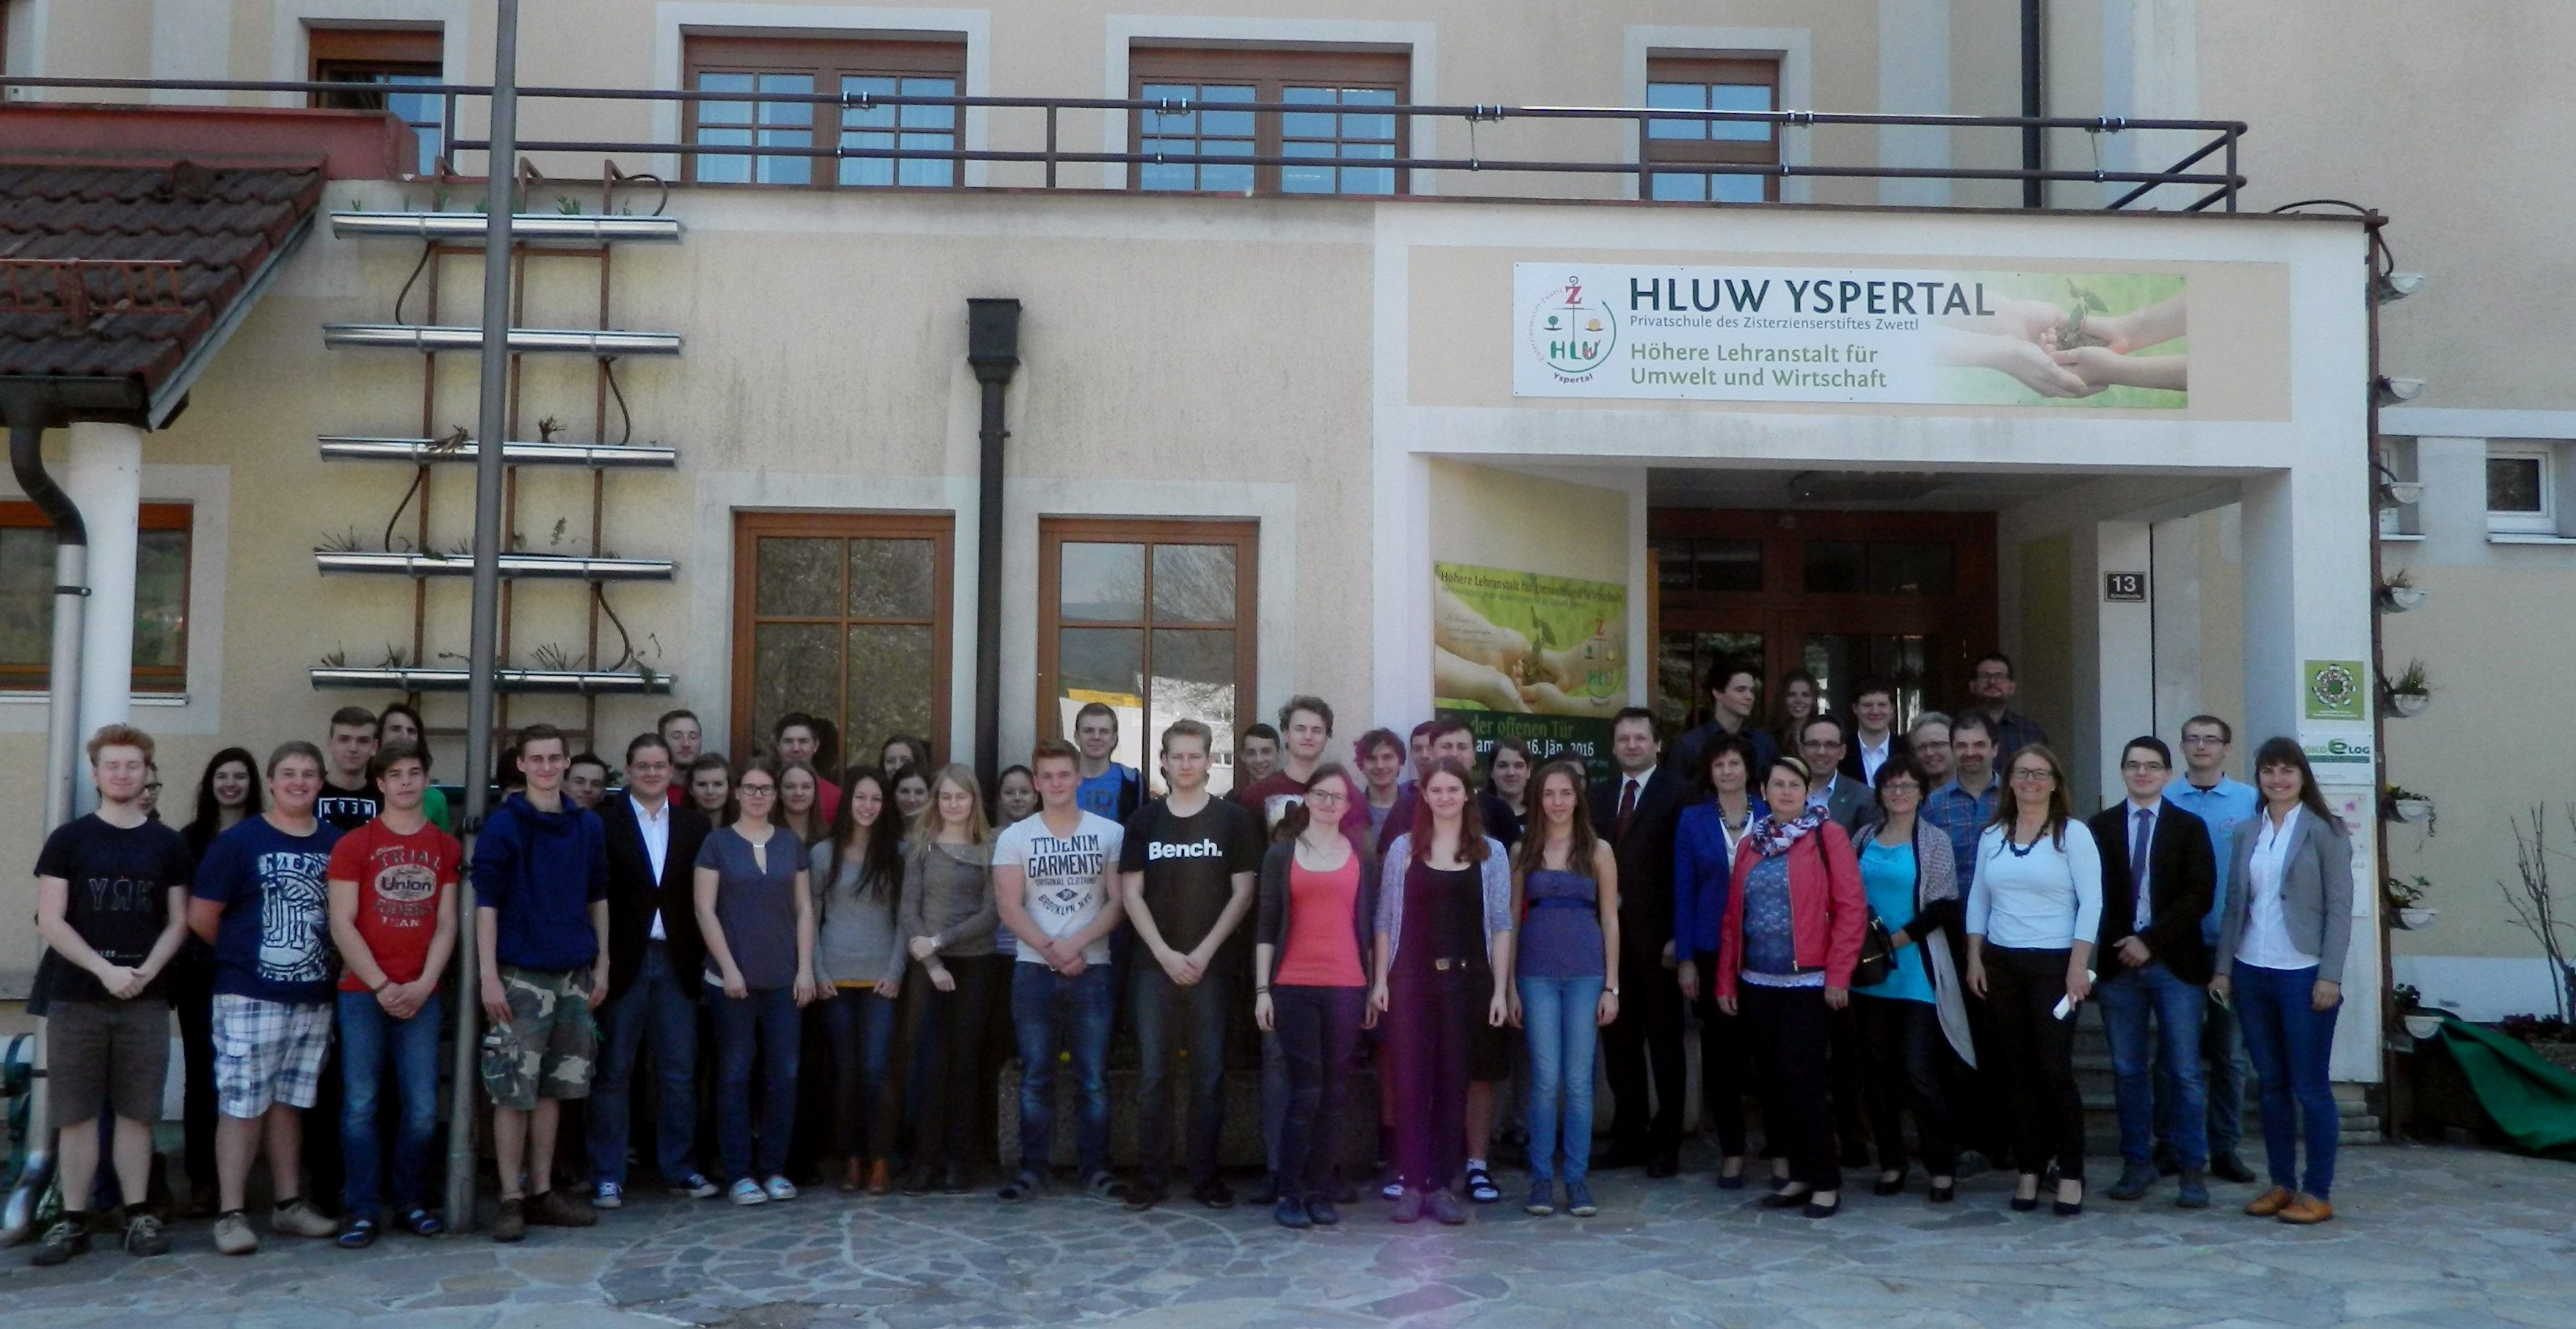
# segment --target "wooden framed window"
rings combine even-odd
[[[419,144],[418,174],[435,174],[444,148],[440,98],[435,94],[401,91],[406,86],[434,86],[443,82],[443,28],[315,28],[308,29],[309,81],[351,84],[350,90],[315,93],[309,103],[317,107],[391,111],[413,129]]]
[[[1655,200],[1748,203],[1778,200],[1778,176],[1726,172],[1722,167],[1738,164],[1777,165],[1781,160],[1778,127],[1768,122],[1707,121],[1688,119],[1649,119],[1640,146],[1641,159],[1655,169],[1650,176],[1649,197]],[[1732,111],[1778,111],[1779,60],[1765,57],[1675,55],[1649,55],[1646,105],[1651,108]]]
[[[686,39],[687,88],[698,91],[805,96],[961,96],[966,52],[965,42],[690,35]],[[713,146],[805,148],[830,147],[954,152],[961,147],[959,109],[951,106],[897,106],[754,100],[686,103],[686,140]],[[960,178],[955,159],[833,158],[783,155],[692,155],[685,178],[701,184],[758,184],[794,187],[954,187]]]
[[[187,504],[145,503],[140,507],[134,616],[132,690],[137,693],[183,694],[186,690],[187,635],[192,553],[192,506]],[[32,502],[0,501],[0,688],[40,690],[50,686],[56,542],[50,523]]]
[[[842,754],[873,753],[894,733],[918,734],[944,747],[948,734],[951,667],[954,519],[947,514],[745,513],[736,514],[732,732],[737,757],[748,754],[781,714],[800,710],[836,725]]]
[[[1038,706],[1042,733],[1070,738],[1075,714],[1087,703],[1104,702],[1120,715],[1118,759],[1153,774],[1151,755],[1162,729],[1178,719],[1197,719],[1212,727],[1214,760],[1231,761],[1239,717],[1255,706],[1257,522],[1044,518],[1040,526]],[[1231,766],[1212,767],[1209,786],[1220,794],[1233,787]]]
[[[1172,102],[1174,109],[1141,110],[1130,116],[1130,151],[1163,154],[1165,161],[1137,165],[1134,178],[1141,189],[1212,193],[1389,195],[1406,192],[1405,172],[1377,164],[1403,155],[1405,119],[1390,112],[1407,99],[1410,55],[1400,52],[1156,47],[1130,50],[1131,97]],[[1199,165],[1199,156],[1281,156],[1304,159],[1286,166]],[[1302,109],[1272,113],[1194,109],[1203,101],[1291,103]]]

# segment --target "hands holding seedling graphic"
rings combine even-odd
[[[2100,296],[2070,282],[2070,304],[2063,308],[2049,302],[1996,297],[1994,314],[1946,322],[1940,328],[1939,363],[1996,370],[2044,397],[2069,398],[2091,396],[2115,385],[2182,391],[2187,390],[2188,355],[2138,356],[2130,354],[2185,336],[2187,317],[2184,294],[2118,315],[2109,314]]]

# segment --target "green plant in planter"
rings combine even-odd
[[[2392,999],[2397,1009],[2403,1012],[2412,1012],[2424,1009],[2420,989],[2412,984],[2398,984],[2392,990]]]
[[[2426,664],[2419,658],[2411,660],[2403,671],[2386,685],[2392,694],[2424,696],[2431,692]]]
[[[2384,890],[2388,904],[2394,908],[2407,908],[2420,907],[2429,892],[2429,879],[2419,874],[2413,878],[2402,880],[2393,876],[2384,879]]]

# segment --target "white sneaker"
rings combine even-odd
[[[601,1181],[596,1184],[593,1196],[593,1207],[599,1209],[617,1209],[623,1206],[623,1187],[617,1183],[609,1181]]]
[[[772,1176],[765,1184],[764,1189],[768,1199],[785,1202],[795,1199],[799,1193],[797,1187],[782,1175]]]
[[[767,1203],[771,1196],[757,1183],[747,1177],[734,1182],[729,1193],[730,1201],[739,1206],[749,1206]]]

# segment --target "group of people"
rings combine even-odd
[[[824,773],[828,728],[793,713],[741,764],[704,751],[697,717],[675,710],[609,764],[542,724],[518,732],[468,864],[410,708],[335,713],[328,742],[217,754],[184,831],[157,819],[152,738],[120,724],[88,744],[99,809],[52,832],[40,856],[39,979],[64,1209],[33,1258],[60,1264],[111,1231],[136,1255],[167,1251],[151,1154],[174,1006],[186,1054],[187,1172],[224,1253],[256,1250],[245,1189],[265,1150],[277,1232],[369,1246],[386,1227],[441,1232],[425,1188],[438,1104],[443,984],[461,925],[473,926],[482,1082],[499,1182],[496,1241],[622,1207],[638,1154],[673,1193],[750,1205],[795,1199],[790,1150],[837,1153],[845,1192],[968,1192],[1000,1017],[1019,1055],[1017,1142],[997,1198],[1022,1203],[1058,1186],[1057,1075],[1071,1077],[1073,1186],[1138,1211],[1186,1193],[1211,1209],[1237,1203],[1219,1167],[1229,1049],[1247,1012],[1260,1042],[1264,1179],[1252,1198],[1288,1228],[1336,1224],[1362,1181],[1343,1166],[1363,1076],[1375,1074],[1383,1193],[1395,1222],[1465,1223],[1471,1204],[1501,1201],[1491,1147],[1518,1080],[1533,1214],[1591,1215],[1596,1059],[1615,1098],[1602,1165],[1676,1175],[1685,1116],[1682,1037],[1696,1012],[1719,1188],[1742,1189],[1754,1155],[1743,1104],[1760,1101],[1772,1207],[1838,1213],[1843,1167],[1877,1162],[1876,1194],[1907,1187],[1906,1116],[1934,1203],[1951,1202],[1970,1153],[2015,1170],[2014,1209],[2082,1210],[2085,1138],[2070,1049],[2080,1008],[2100,1004],[2115,1060],[2124,1168],[2110,1196],[2134,1200],[2172,1173],[2181,1205],[2208,1205],[2206,1175],[2253,1180],[2236,1156],[2239,1040],[2260,1076],[2270,1186],[2247,1212],[2301,1223],[2327,1219],[2338,1118],[2325,1074],[2350,926],[2349,848],[2294,740],[2262,744],[2251,789],[2224,775],[2233,734],[2209,715],[2183,726],[2181,775],[2162,739],[2141,735],[2121,757],[2126,799],[2086,820],[2070,812],[2065,769],[2013,699],[2009,659],[1978,662],[1972,707],[1894,732],[1894,690],[1864,679],[1830,712],[1812,679],[1776,734],[1750,723],[1763,680],[1749,665],[1711,671],[1709,721],[1680,736],[1669,764],[1650,711],[1617,715],[1607,776],[1503,738],[1484,755],[1464,718],[1367,733],[1332,762],[1333,708],[1300,695],[1237,746],[1234,789],[1212,793],[1213,731],[1183,719],[1156,736],[1157,780],[1116,761],[1118,714],[1095,703],[985,792],[968,766],[934,767],[926,740],[897,735],[871,764]],[[1109,1049],[1118,1032],[1135,1040],[1138,1168],[1123,1178],[1110,1158]],[[319,1107],[338,1139],[308,1148],[301,1118]],[[814,1022],[830,1066],[799,1064]]]

